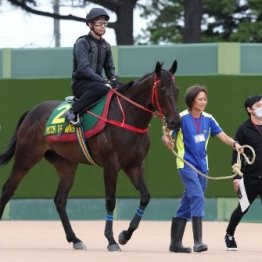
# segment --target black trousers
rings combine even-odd
[[[100,82],[93,82],[85,80],[80,80],[82,81],[76,82],[72,85],[73,94],[78,100],[74,103],[72,107],[72,111],[76,114],[83,112],[87,107],[95,102],[102,97],[108,92],[109,88],[104,83]]]
[[[262,179],[251,177],[246,176],[245,178],[244,176],[244,183],[248,199],[251,205],[256,198],[258,196],[262,197]],[[244,215],[248,212],[249,208],[243,212],[242,213],[240,205],[239,203],[236,209],[235,209],[231,215],[231,217],[226,231],[229,235],[234,236],[236,228],[239,223]]]

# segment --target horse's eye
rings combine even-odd
[[[164,95],[166,93],[166,89],[164,87],[160,87],[162,88],[159,88],[159,94]]]

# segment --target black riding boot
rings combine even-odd
[[[193,251],[196,252],[200,252],[207,251],[208,249],[207,245],[203,243],[202,242],[202,218],[200,217],[192,217],[192,226],[193,230],[194,244]]]
[[[182,253],[190,253],[192,252],[191,248],[187,247],[184,247],[182,243],[182,239],[184,234],[185,228],[187,222],[186,220],[182,218],[175,217],[172,219],[171,234],[171,243],[169,249],[169,251],[173,252]]]

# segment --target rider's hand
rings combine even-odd
[[[174,143],[170,136],[166,134],[165,133],[162,137],[162,141],[168,149],[173,149],[174,147]]]
[[[110,89],[112,89],[112,86],[107,82],[104,84]]]
[[[112,78],[108,80],[108,83],[113,87],[111,88],[116,88],[118,84],[118,82],[117,77],[112,77]]]

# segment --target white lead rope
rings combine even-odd
[[[198,174],[211,180],[221,180],[230,179],[238,175],[242,177],[243,177],[243,173],[241,171],[241,154],[243,155],[247,163],[250,165],[254,163],[256,155],[254,150],[251,146],[247,145],[244,145],[240,147],[243,148],[249,148],[251,151],[253,156],[251,160],[250,161],[244,152],[238,152],[237,162],[232,166],[233,174],[234,175],[226,176],[212,177],[205,174],[200,171],[192,165],[192,164],[185,160],[181,157],[178,154],[174,149],[171,149],[172,153],[178,158],[186,164],[193,170]]]
[[[254,149],[251,146],[247,145],[243,145],[241,146],[242,150],[237,152],[238,153],[237,157],[237,161],[232,167],[233,175],[227,176],[211,177],[207,175],[200,171],[196,168],[190,163],[186,160],[179,156],[177,152],[174,149],[174,144],[173,142],[173,147],[171,150],[172,152],[175,156],[186,164],[193,170],[198,174],[208,179],[213,180],[222,180],[234,178],[237,175],[243,177],[243,173],[241,171],[241,156],[242,154],[244,158],[248,165],[249,164],[250,165],[254,163],[256,156]],[[251,152],[252,154],[252,156],[251,161],[244,152],[244,148],[248,148]],[[163,126],[163,133],[169,136],[171,142],[173,140],[169,132],[168,131],[166,126]]]

